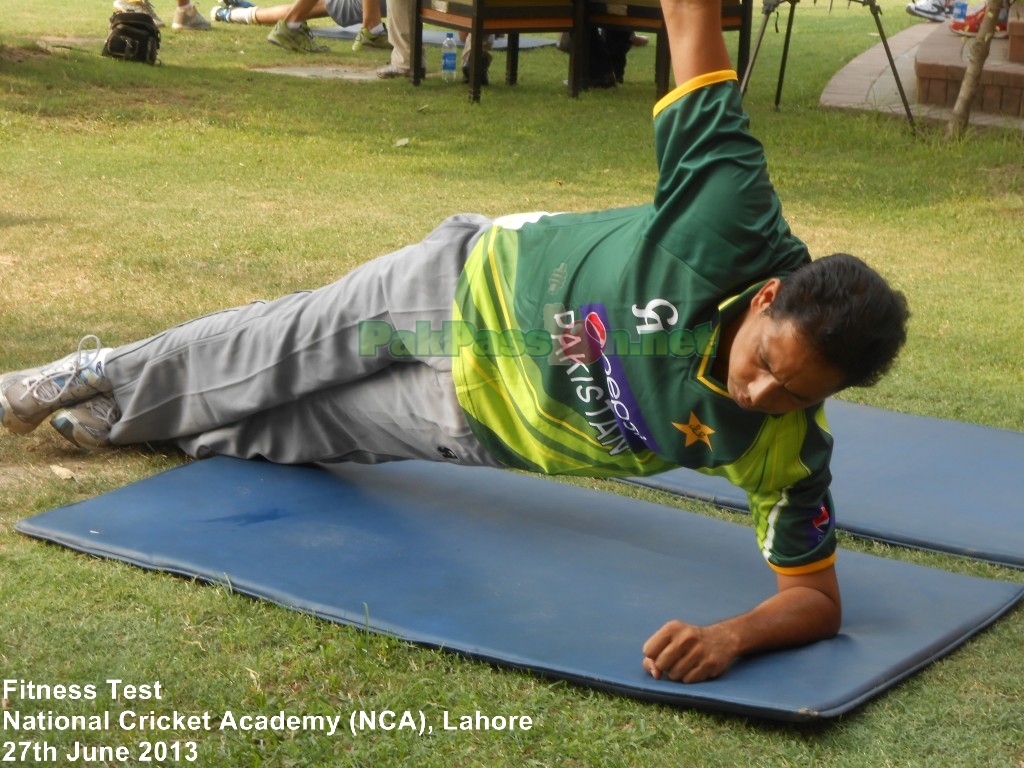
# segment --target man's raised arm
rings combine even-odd
[[[720,676],[738,657],[805,644],[835,636],[840,629],[842,614],[839,586],[834,566],[826,552],[818,563],[781,567],[776,574],[776,593],[740,615],[702,626],[688,623],[685,617],[665,623],[643,645],[643,667],[654,677],[692,683]],[[763,151],[748,135],[733,91],[718,90],[719,98],[695,96],[693,105],[712,104],[694,118],[678,115],[659,132],[656,127],[660,167],[659,196],[678,205],[658,209],[659,216],[690,215],[677,202],[701,195],[699,211],[719,210],[722,218],[747,213],[748,230],[774,218],[748,215],[750,211],[777,204],[763,168]],[[698,93],[704,85],[717,85],[724,77],[712,77],[701,83],[702,76],[734,70],[722,35],[721,0],[661,0],[669,40],[676,85],[692,84],[685,94]],[[717,237],[715,220],[702,220],[692,227],[695,239]],[[748,236],[749,251],[768,247],[772,229]],[[723,105],[716,122],[685,132],[697,120],[715,120],[712,108]],[[707,181],[712,175],[705,171],[715,162],[726,171],[712,184]],[[732,228],[719,240],[736,244],[740,228]],[[754,179],[759,181],[752,200],[744,201],[733,191],[750,193]],[[766,265],[775,258],[784,267],[786,253],[766,254]],[[712,163],[701,164],[705,150],[715,153]],[[748,318],[764,317],[752,302]],[[661,105],[675,103],[670,95],[654,109],[657,116]],[[727,366],[730,352],[720,350],[722,360]],[[679,186],[688,184],[687,195],[678,194]],[[687,175],[704,170],[697,182]],[[805,513],[815,513],[814,504],[806,504]],[[684,148],[687,161],[676,162]],[[714,135],[715,130],[725,132],[719,142]],[[732,182],[742,185],[733,190]]]

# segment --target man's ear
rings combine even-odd
[[[777,296],[782,284],[780,279],[776,278],[771,278],[765,283],[751,299],[751,308],[759,314],[765,312],[774,301]]]

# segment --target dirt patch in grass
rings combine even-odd
[[[33,58],[40,58],[49,55],[47,51],[34,47],[13,47],[6,45],[0,45],[0,61],[7,63],[18,64]]]
[[[253,68],[253,71],[297,77],[352,80],[359,81],[377,81],[376,69],[351,66],[335,65],[318,65],[316,66],[285,66]]]
[[[102,37],[41,37],[35,41],[40,51],[47,53],[57,53],[70,50],[99,50],[102,46],[106,36]]]
[[[37,482],[42,479],[78,480],[89,476],[97,471],[96,465],[86,456],[81,459],[68,459],[64,457],[46,464],[0,464],[0,490],[12,489],[27,483]]]
[[[30,43],[14,46],[0,43],[0,62],[7,64],[20,64],[28,61],[39,60],[54,55],[66,54],[75,50],[98,51],[102,48],[105,37],[41,37],[36,40],[34,44]]]
[[[0,465],[0,489],[5,488],[14,487],[30,474],[30,467],[26,466],[6,466]]]

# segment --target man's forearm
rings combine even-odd
[[[698,626],[675,620],[664,625],[644,645],[644,667],[656,678],[667,677],[673,680],[691,683],[713,678],[723,673],[737,658],[757,652],[805,644],[832,637],[839,631],[842,613],[839,589],[834,567],[830,566],[815,573],[792,576],[778,575],[778,593],[746,613],[708,626]]]
[[[732,64],[727,51],[721,28],[721,0],[661,0],[669,41],[675,80],[677,86],[708,72],[732,69]]]
[[[816,589],[808,587],[795,587],[775,594],[747,613],[721,622],[707,629],[711,631],[720,631],[731,637],[735,658],[763,651],[806,644],[835,636],[840,628],[842,611],[838,600]]]

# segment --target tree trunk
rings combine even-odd
[[[991,42],[998,18],[1003,8],[1003,0],[987,0],[986,12],[977,36],[971,41],[969,57],[965,73],[946,133],[947,138],[960,139],[968,128],[972,105],[977,91],[984,65],[989,53]]]

